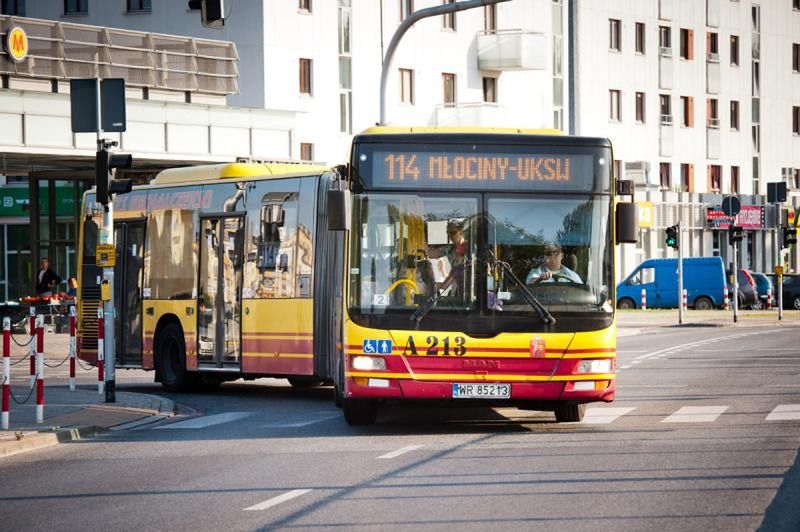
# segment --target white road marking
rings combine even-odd
[[[272,498],[260,503],[244,509],[244,511],[257,511],[264,510],[295,498],[303,495],[311,491],[311,489],[296,489]]]
[[[728,406],[692,406],[688,407],[683,407],[663,420],[661,422],[713,422],[724,412],[728,409]]]
[[[275,423],[264,425],[260,428],[293,428],[302,427],[319,423],[342,416],[339,412],[326,415],[322,417],[314,417],[303,421],[279,423]]]
[[[629,369],[633,366],[629,365],[624,365],[619,368],[620,369]]]
[[[425,445],[410,445],[399,449],[385,454],[378,457],[378,459],[391,459],[411,451],[417,450]]]
[[[710,340],[706,339],[679,345],[673,346],[638,356],[635,360],[644,360],[664,354],[681,351],[694,347],[702,346],[712,341],[730,340],[755,335],[767,335],[781,330],[777,329],[772,330],[742,333],[731,335],[717,339]]]
[[[779,405],[766,417],[765,421],[777,421],[796,420],[800,420],[800,404],[792,404],[788,405]]]
[[[597,408],[587,409],[582,423],[587,424],[606,424],[611,423],[620,417],[636,409],[633,407],[622,407],[620,408]]]
[[[226,413],[207,416],[203,416],[156,427],[158,429],[198,429],[229,422],[252,415],[252,412],[230,412]]]

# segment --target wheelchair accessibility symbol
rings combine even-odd
[[[382,339],[378,340],[375,339],[363,340],[362,347],[363,354],[391,354],[392,350],[392,341],[387,339]]]

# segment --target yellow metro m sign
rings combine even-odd
[[[6,36],[6,49],[10,57],[13,61],[18,63],[24,61],[26,58],[28,53],[29,47],[28,37],[23,28],[14,25],[8,32]]]

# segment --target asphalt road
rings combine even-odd
[[[20,455],[0,463],[0,529],[65,529],[210,530],[296,529],[489,530],[664,530],[677,531],[800,530],[800,327],[755,327],[648,328],[618,341],[618,395],[614,403],[591,406],[582,424],[556,424],[552,413],[501,409],[392,409],[382,414],[376,427],[348,427],[331,401],[329,388],[294,390],[280,380],[229,383],[213,394],[172,396],[185,413],[167,422]],[[137,372],[118,372],[119,389],[163,393]]]

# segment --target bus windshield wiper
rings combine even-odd
[[[513,282],[518,286],[525,300],[537,313],[544,324],[555,324],[556,320],[538,299],[533,295],[527,287],[513,272],[508,264],[493,257],[490,260],[490,264],[495,264],[500,266],[504,273],[508,275]]]
[[[437,305],[444,293],[454,281],[456,273],[464,270],[464,263],[462,262],[455,265],[451,268],[450,272],[441,285],[428,299],[423,302],[420,306],[409,318],[410,321],[416,321],[418,325],[421,320],[433,307]]]

